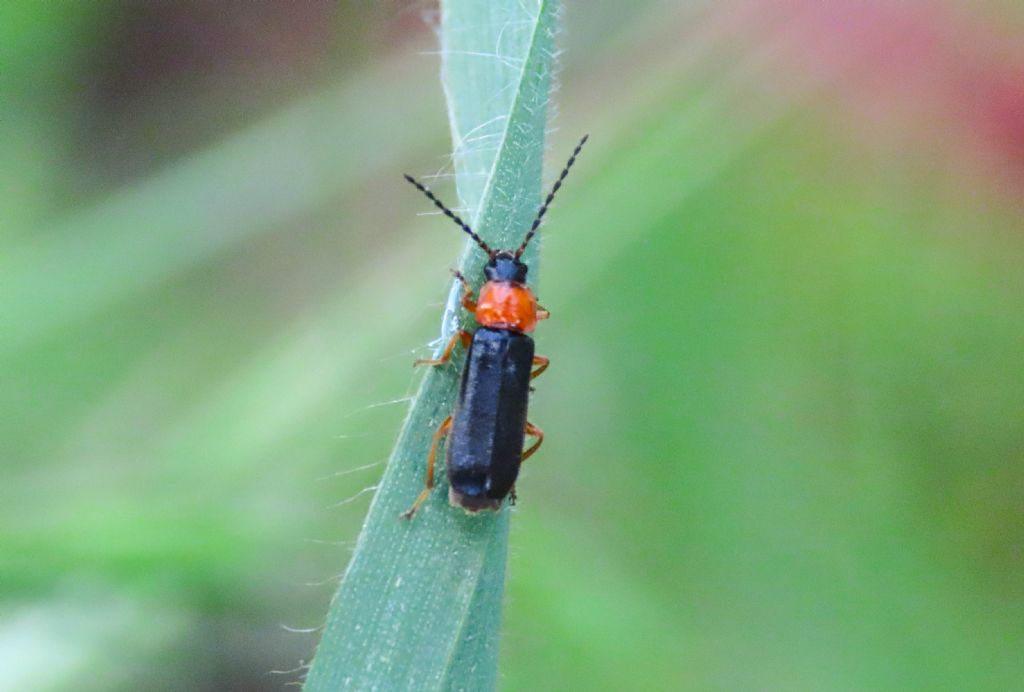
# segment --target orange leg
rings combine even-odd
[[[525,434],[533,436],[537,438],[535,442],[524,452],[521,459],[521,463],[534,454],[539,448],[543,442],[544,438],[544,434],[542,430],[531,423],[527,422],[525,429]],[[510,504],[516,504],[517,496],[514,485],[509,494],[509,498]]]
[[[472,339],[472,335],[467,331],[459,329],[452,337],[438,359],[420,359],[415,361],[413,365],[415,367],[421,365],[428,365],[435,366],[447,363],[450,359],[456,343],[461,340],[464,348],[468,348]]]
[[[538,439],[526,450],[523,453],[521,461],[524,462],[538,450],[544,440],[544,434],[541,429],[527,421],[524,434],[533,436]]]
[[[427,500],[434,485],[434,475],[437,450],[441,439],[450,431],[453,417],[449,415],[441,424],[435,432],[433,437],[431,449],[428,458],[425,488],[421,492],[410,509],[401,515],[401,519],[410,520],[423,503]]]
[[[550,363],[550,359],[543,356],[533,356],[533,364],[539,367],[531,372],[530,378],[531,380],[537,377],[547,369]]]
[[[464,292],[461,298],[461,304],[468,312],[475,313],[477,305],[473,297],[473,291],[463,274],[457,270],[453,270],[452,272],[456,279],[461,283]]]

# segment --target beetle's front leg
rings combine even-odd
[[[464,309],[472,313],[476,313],[477,305],[473,296],[473,291],[469,283],[461,272],[457,270],[452,270],[452,273],[462,286],[463,292],[460,302]]]

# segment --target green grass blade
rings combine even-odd
[[[344,578],[332,604],[321,642],[305,685],[308,691],[351,689],[492,689],[497,681],[497,643],[501,617],[508,529],[508,511],[471,517],[448,506],[443,482],[412,522],[399,521],[398,515],[409,506],[422,486],[426,457],[434,430],[451,411],[460,372],[457,364],[428,371],[414,400]],[[514,247],[525,233],[539,204],[548,94],[554,55],[556,2],[511,0],[482,3],[471,0],[443,2],[441,34],[444,82],[453,136],[456,179],[461,205],[478,232],[493,247]],[[468,245],[459,267],[470,278],[478,277],[484,259],[478,249]],[[446,340],[456,326],[457,292],[453,289],[443,320],[442,339]]]

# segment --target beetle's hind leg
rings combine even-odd
[[[531,372],[530,379],[534,379],[544,372],[550,366],[550,359],[544,356],[539,356],[535,355],[533,358],[533,365],[538,366]]]
[[[524,452],[521,459],[521,463],[534,454],[539,448],[543,442],[544,438],[544,434],[542,430],[531,423],[527,422],[524,431],[526,435],[530,435],[537,438],[535,442]],[[514,506],[517,501],[517,495],[514,485],[509,494],[509,503]]]
[[[525,434],[536,438],[535,442],[527,449],[522,453],[521,462],[524,462],[538,450],[544,441],[544,434],[541,429],[529,422],[527,422],[525,428]]]
[[[425,487],[418,496],[410,509],[400,515],[402,519],[408,520],[412,518],[421,505],[427,500],[434,485],[434,478],[436,455],[441,438],[445,436],[450,430],[452,422],[452,416],[449,415],[441,424],[435,432],[433,437],[431,449],[428,457]]]

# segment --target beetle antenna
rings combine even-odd
[[[584,145],[590,136],[588,134],[584,136],[576,147],[538,212],[534,221],[524,240],[515,253],[515,259],[520,258],[530,241],[535,235],[548,208],[576,160]]]
[[[494,257],[496,253],[457,215],[449,209],[427,188],[409,174],[404,174],[405,179],[423,193],[439,209],[449,218],[453,221],[479,245],[489,257]]]

